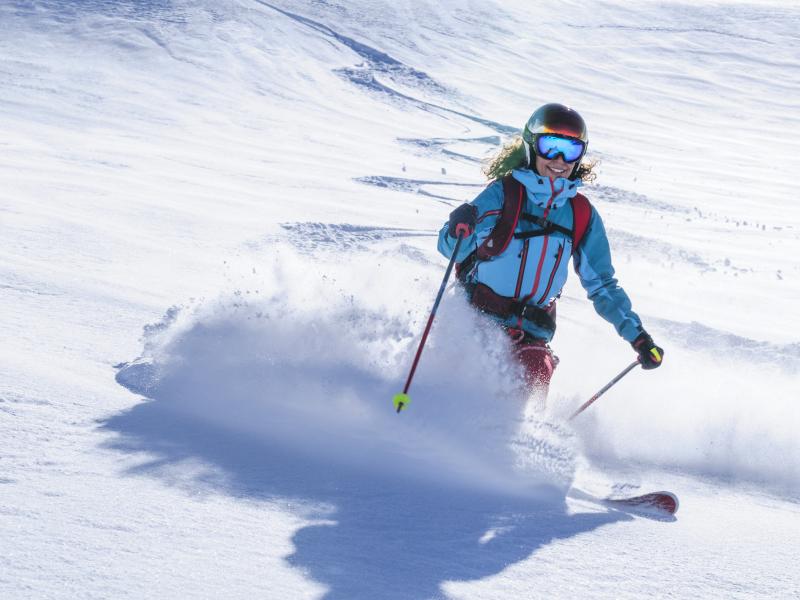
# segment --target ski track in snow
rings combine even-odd
[[[706,272],[716,270],[698,254],[669,243],[639,235],[615,229],[609,229],[608,233],[613,242],[614,251],[621,257],[627,252],[635,252],[641,256],[645,256],[655,263],[670,261],[679,261],[696,268],[702,272]]]
[[[388,96],[391,100],[426,110],[447,113],[461,117],[490,128],[502,135],[513,135],[519,133],[517,128],[499,123],[451,108],[423,100],[400,91],[380,81],[376,76],[383,75],[387,76],[393,81],[412,90],[431,94],[435,97],[443,97],[452,102],[455,92],[437,82],[424,73],[404,64],[385,53],[353,39],[342,35],[325,25],[279,8],[262,0],[256,0],[258,3],[277,11],[298,22],[331,37],[365,59],[366,63],[353,67],[339,69],[335,71],[353,84],[364,89]]]
[[[665,202],[650,198],[645,195],[610,186],[598,185],[595,184],[588,187],[586,191],[592,201],[596,200],[602,202],[627,204],[662,212],[674,213],[675,212],[688,212],[688,209]]]
[[[688,348],[702,348],[706,352],[735,359],[744,363],[778,366],[791,376],[800,373],[800,342],[787,344],[776,344],[747,338],[709,327],[701,323],[696,322],[686,323],[679,323],[661,319],[655,319],[663,329],[670,333],[670,337]]]
[[[461,198],[432,192],[424,188],[429,187],[434,189],[451,188],[458,194],[461,189],[467,188],[472,196],[482,188],[483,184],[464,183],[429,180],[417,180],[398,177],[380,176],[367,176],[356,178],[357,182],[377,187],[406,192],[414,193],[440,200],[450,205],[468,200],[462,192]]]
[[[416,89],[426,89],[438,95],[452,95],[454,90],[449,90],[431,78],[425,73],[409,67],[387,54],[368,45],[336,32],[328,26],[303,16],[283,10],[274,5],[261,0],[255,0],[260,4],[268,7],[302,24],[333,38],[354,52],[366,61],[369,69],[343,69],[343,73],[354,79],[354,83],[364,84],[380,91],[388,90],[375,82],[373,76],[376,72],[386,74]],[[393,94],[400,96],[396,92],[389,90]],[[357,74],[364,73],[363,77]]]
[[[285,223],[280,226],[286,230],[290,241],[295,248],[308,253],[313,253],[319,250],[328,251],[336,251],[367,250],[370,243],[398,238],[411,237],[431,237],[435,234],[430,232],[376,227],[359,226],[348,224],[303,223]]]
[[[414,148],[421,152],[424,157],[442,157],[460,159],[473,163],[481,163],[481,158],[471,154],[452,150],[447,147],[455,145],[461,148],[466,147],[474,152],[474,146],[478,146],[484,155],[501,145],[502,141],[499,136],[487,136],[476,138],[456,138],[452,139],[440,138],[424,139],[404,138],[397,139],[400,143]]]

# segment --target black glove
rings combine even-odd
[[[650,335],[646,332],[642,332],[631,344],[633,348],[639,355],[639,361],[644,369],[654,369],[658,367],[662,364],[664,353],[663,349],[656,345]]]
[[[448,235],[455,238],[458,237],[458,232],[463,232],[464,237],[471,235],[474,231],[477,219],[477,208],[469,204],[463,204],[451,212],[448,225]]]

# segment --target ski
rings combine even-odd
[[[605,503],[622,508],[650,511],[656,511],[673,515],[676,513],[679,507],[679,502],[676,495],[670,492],[664,491],[658,491],[637,496],[622,498],[608,498],[604,499]]]

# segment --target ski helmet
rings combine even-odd
[[[536,152],[536,139],[542,135],[554,135],[579,140],[584,143],[584,151],[577,160],[569,178],[573,180],[578,171],[588,143],[588,132],[585,122],[578,112],[571,108],[558,103],[549,103],[538,108],[531,116],[524,127],[522,136],[524,141],[528,144],[530,166],[535,172],[535,162],[532,158]]]

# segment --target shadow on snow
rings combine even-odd
[[[103,429],[119,434],[108,446],[121,452],[146,453],[154,458],[130,470],[129,475],[157,477],[172,485],[185,485],[193,489],[209,489],[235,497],[293,507],[311,523],[296,530],[292,540],[296,549],[285,561],[328,587],[327,600],[364,598],[403,599],[442,597],[442,582],[476,580],[494,575],[519,562],[529,559],[546,544],[633,517],[613,510],[568,515],[563,500],[545,502],[399,477],[390,463],[378,472],[330,463],[324,456],[307,454],[264,438],[222,428],[171,409],[169,396],[152,387],[149,392],[131,381],[148,379],[147,372],[131,379],[130,369],[146,371],[149,365],[129,365],[119,373],[116,380],[136,393],[147,393],[154,397],[102,422]],[[199,460],[211,467],[205,474],[194,474],[189,481],[175,476],[181,464]]]

